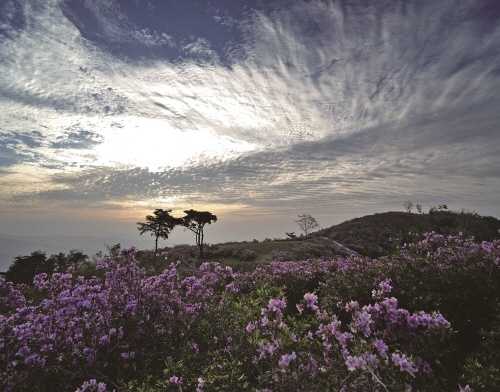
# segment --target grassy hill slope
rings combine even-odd
[[[473,236],[478,240],[489,240],[499,237],[500,220],[492,217],[483,217],[473,213],[445,211],[435,211],[427,214],[416,214],[401,212],[391,212],[379,213],[350,220],[315,232],[308,236],[294,239],[272,239],[224,243],[207,245],[205,255],[208,261],[218,261],[242,269],[252,268],[257,264],[273,261],[313,259],[323,257],[328,258],[333,256],[350,254],[350,250],[366,256],[379,257],[393,252],[400,245],[411,240],[416,234],[431,231],[446,234],[455,234],[461,232],[468,236]],[[163,248],[163,253],[170,262],[180,260],[187,264],[195,264],[197,259],[197,248],[189,245],[179,245],[179,246]],[[150,257],[150,252],[144,252],[139,257],[145,259]]]
[[[432,231],[444,234],[457,234],[461,232],[466,236],[472,236],[479,240],[491,240],[499,237],[500,221],[493,217],[484,217],[474,213],[445,211],[435,211],[427,214],[417,214],[401,212],[391,212],[379,213],[358,218],[315,232],[311,237],[326,237],[337,241],[362,254],[374,257],[386,255],[403,243],[410,241],[415,233],[422,233]]]

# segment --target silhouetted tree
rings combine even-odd
[[[160,209],[156,209],[153,213],[153,215],[146,215],[146,222],[137,222],[138,228],[141,235],[148,232],[155,238],[155,257],[158,250],[158,242],[159,238],[167,239],[170,233],[176,225],[182,224],[184,222],[179,218],[177,218],[170,215],[171,209],[166,210]]]
[[[70,267],[76,269],[88,260],[88,256],[81,252],[76,250],[72,250],[67,254],[62,252],[54,254],[47,258],[46,254],[40,251],[36,251],[27,256],[19,256],[15,258],[13,263],[9,268],[5,275],[6,279],[15,283],[20,283],[31,284],[35,275],[41,273],[51,274],[55,272],[66,272]]]
[[[414,205],[412,201],[408,200],[404,202],[403,205],[405,209],[408,213],[411,213],[413,209]]]
[[[316,219],[312,216],[308,214],[301,214],[303,215],[298,215],[298,219],[295,221],[299,227],[306,237],[307,237],[310,232],[315,229],[319,227],[319,225]]]
[[[204,232],[205,224],[210,224],[217,221],[217,217],[210,212],[206,211],[199,211],[191,209],[184,211],[185,215],[182,219],[183,225],[188,229],[192,231],[195,235],[196,244],[199,250],[199,259],[201,263],[203,256]]]
[[[47,260],[46,262],[49,267],[48,268],[53,272],[62,272],[66,271],[69,266],[68,259],[65,253],[61,252],[59,252],[59,253],[51,255]]]
[[[421,204],[419,203],[416,204],[416,209],[419,214],[422,214],[423,212],[423,208]]]
[[[431,207],[429,210],[429,214],[432,214],[436,212],[444,212],[448,211],[448,207],[447,204],[439,204],[441,205]]]
[[[15,258],[13,263],[7,271],[5,276],[6,280],[15,283],[22,283],[30,285],[32,282],[35,275],[39,273],[52,273],[54,268],[52,264],[47,262],[47,258],[45,253],[40,251],[36,251],[27,256],[19,256]]]
[[[119,243],[115,243],[117,244],[110,245],[106,245],[107,252],[110,257],[114,259],[116,259],[120,256],[121,252],[121,244]]]
[[[71,250],[67,255],[61,251],[60,253],[51,255],[47,260],[47,264],[49,265],[53,272],[65,272],[71,267],[74,269],[78,268],[80,265],[88,260],[88,256],[80,251],[76,250]]]

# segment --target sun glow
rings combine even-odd
[[[172,128],[164,121],[153,119],[131,118],[127,121],[128,125],[122,128],[111,128],[104,133],[104,142],[95,148],[94,153],[97,158],[96,164],[107,166],[129,166],[146,168],[152,171],[158,171],[162,169],[200,164],[208,160],[214,160],[223,161],[248,152],[255,151],[260,146],[226,136],[219,135],[209,130],[198,129],[194,130],[181,130]]]

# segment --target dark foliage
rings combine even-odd
[[[44,252],[38,251],[33,252],[29,255],[16,257],[13,263],[9,268],[5,275],[6,280],[15,283],[22,283],[27,285],[31,284],[35,275],[41,273],[51,274],[54,272],[62,272],[67,271],[70,267],[77,268],[87,261],[88,256],[79,251],[73,250],[66,254],[61,252],[48,257]]]
[[[180,220],[184,226],[195,234],[195,238],[196,244],[199,250],[199,261],[203,260],[204,254],[204,229],[207,224],[211,224],[217,222],[217,216],[208,211],[199,211],[191,209],[185,211],[185,216]]]
[[[174,228],[174,227],[183,223],[181,219],[175,217],[170,214],[172,210],[170,209],[166,210],[160,209],[156,209],[153,213],[153,215],[146,215],[146,222],[139,222],[137,223],[140,234],[149,233],[155,238],[155,255],[157,254],[158,248],[158,241],[160,238],[167,239],[170,233]]]

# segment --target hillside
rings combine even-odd
[[[348,255],[354,253],[338,244],[328,238],[314,237],[303,239],[268,239],[261,241],[255,241],[231,242],[207,245],[205,249],[205,258],[209,261],[216,261],[242,269],[252,269],[256,264],[267,263],[273,261],[283,261],[313,259],[317,259],[323,257],[328,258],[337,255]],[[167,247],[162,249],[162,254],[166,256],[169,261],[180,260],[188,264],[196,264],[198,256],[198,250],[195,246],[187,245],[179,245],[172,247]],[[144,257],[148,259],[152,252],[148,251],[139,253],[139,258]]]
[[[427,214],[417,214],[402,212],[391,212],[379,213],[350,220],[323,230],[313,233],[312,238],[323,237],[335,240],[364,255],[376,257],[389,253],[401,244],[412,240],[412,233],[421,233],[433,231],[444,234],[457,234],[461,232],[466,236],[471,236],[480,241],[486,240],[488,241],[499,237],[500,221],[493,217],[484,217],[474,213],[446,211],[435,211]]]
[[[459,213],[448,211],[435,211],[427,214],[414,214],[402,212],[384,212],[353,219],[312,233],[308,237],[282,238],[212,244],[205,244],[205,260],[220,262],[241,271],[253,270],[256,266],[274,261],[286,261],[307,260],[360,254],[371,257],[378,257],[394,253],[401,244],[414,241],[419,233],[432,231],[444,234],[455,234],[461,232],[468,237],[472,236],[479,241],[488,241],[499,237],[500,221],[493,217],[484,217],[470,213]],[[151,273],[159,273],[168,263],[180,261],[184,269],[190,270],[198,265],[198,250],[196,246],[185,244],[158,249],[163,257],[154,257],[153,251],[149,249],[139,251],[137,257],[140,263]],[[32,251],[39,248],[49,251],[54,250],[41,246],[31,247]],[[67,242],[62,250],[66,250],[72,243]],[[7,246],[2,249],[2,253],[8,250]],[[5,259],[11,261],[14,256]],[[126,243],[121,248],[128,248]],[[119,251],[120,245],[113,252]],[[81,266],[86,271],[88,266]],[[26,252],[30,251],[27,247]]]
[[[205,255],[208,261],[218,261],[244,270],[253,268],[256,264],[267,263],[271,261],[298,260],[321,258],[327,258],[338,255],[347,255],[355,253],[372,257],[379,257],[394,252],[399,245],[412,240],[415,233],[433,232],[455,234],[461,232],[468,236],[473,236],[479,241],[499,238],[500,220],[493,217],[483,217],[472,213],[445,211],[435,211],[427,214],[415,214],[403,212],[391,212],[379,213],[350,220],[315,232],[306,238],[302,237],[294,239],[272,239],[222,243],[207,245]],[[172,247],[166,247],[161,250],[169,261],[180,260],[186,264],[196,264],[197,256],[197,248],[189,245],[180,245]],[[151,252],[143,250],[138,257],[144,261],[150,260]]]

